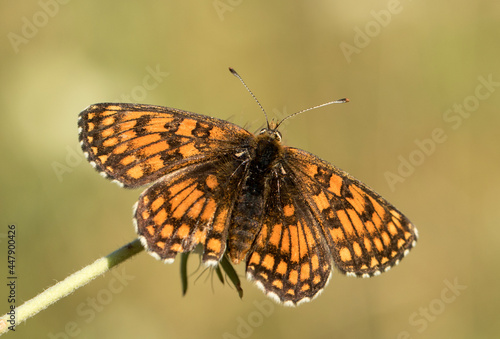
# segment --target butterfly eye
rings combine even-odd
[[[273,135],[274,137],[277,141],[281,141],[282,137],[281,133],[278,131],[274,131]]]
[[[269,130],[267,128],[263,128],[259,131],[258,135],[259,133],[259,135],[264,133]]]

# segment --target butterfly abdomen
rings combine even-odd
[[[251,247],[256,236],[261,226],[261,222],[265,204],[267,182],[277,161],[281,156],[282,147],[277,140],[267,133],[258,136],[256,146],[247,166],[247,172],[240,192],[234,206],[231,221],[228,238],[228,245],[229,255],[234,262],[237,263],[245,259],[247,253]]]

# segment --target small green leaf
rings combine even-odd
[[[221,283],[224,284],[224,278],[222,272],[220,268],[220,265],[218,265],[215,267],[215,271]]]
[[[231,263],[228,260],[226,255],[224,255],[220,261],[220,265],[227,275],[235,287],[241,299],[243,296],[243,290],[241,287],[241,283],[239,278]]]
[[[185,252],[187,253],[181,253],[180,271],[182,287],[182,292],[183,296],[185,296],[187,292],[188,284],[187,267],[187,263],[190,252]]]

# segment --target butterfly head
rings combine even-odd
[[[281,141],[282,137],[281,133],[277,130],[278,125],[273,121],[271,121],[266,128],[262,128],[259,132],[258,135],[265,135],[272,139],[273,139],[279,142]]]

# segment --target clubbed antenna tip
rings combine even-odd
[[[248,87],[241,77],[233,68],[229,67],[229,71],[236,77],[240,80],[243,85],[251,95],[257,103],[263,112],[265,116],[268,128],[269,128],[269,123],[268,119],[267,114],[262,106],[250,89]]]
[[[292,117],[297,115],[314,109],[333,104],[342,103],[347,103],[351,101],[347,98],[343,98],[336,100],[332,101],[319,105],[306,109],[300,111],[292,114],[284,118],[279,122],[278,122],[274,128],[275,129],[276,129],[286,120]],[[233,68],[229,67],[229,71],[236,77],[238,78],[247,90],[255,100],[265,115],[268,128],[269,129],[270,127],[267,115],[265,111],[260,103],[245,83],[241,77]]]

